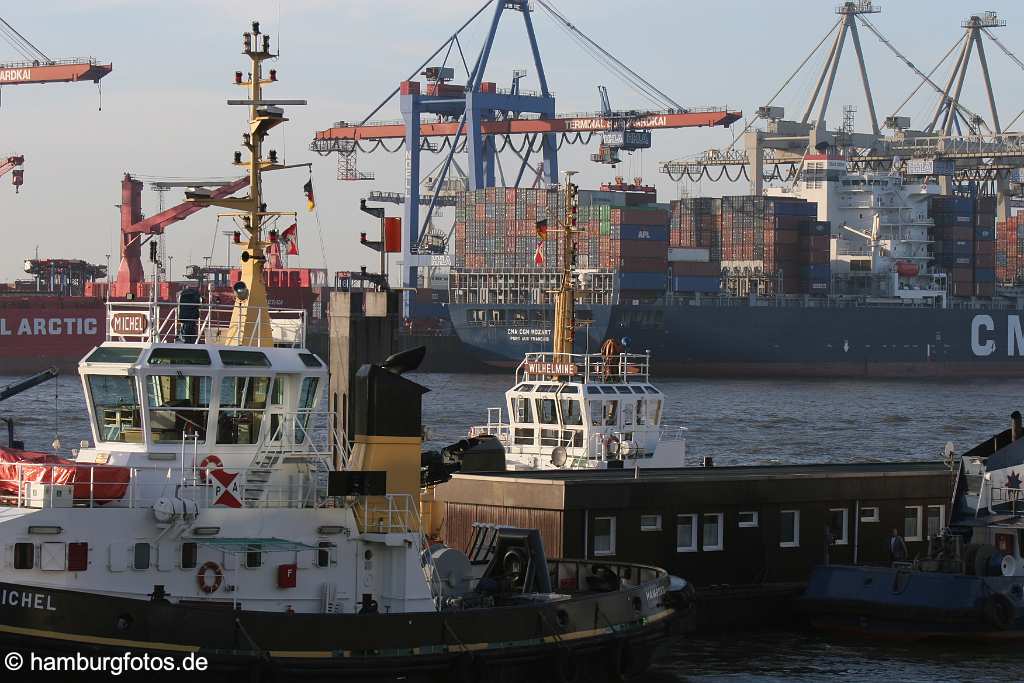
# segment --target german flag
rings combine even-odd
[[[535,226],[536,230],[537,237],[542,241],[547,240],[548,236],[548,223],[547,219],[542,219],[544,220],[537,221]]]
[[[311,177],[304,185],[304,191],[307,201],[307,207],[309,211],[313,211],[315,207],[315,204],[313,188]]]

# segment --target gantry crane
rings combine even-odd
[[[417,287],[417,268],[436,264],[437,254],[423,242],[433,234],[429,229],[435,208],[443,203],[454,155],[465,150],[468,156],[464,189],[495,187],[499,175],[504,185],[519,187],[528,168],[536,178],[528,178],[532,183],[557,184],[559,179],[557,153],[562,144],[588,143],[594,134],[604,134],[606,145],[619,132],[623,138],[649,135],[651,130],[707,126],[729,126],[743,115],[725,107],[685,108],[597,44],[545,0],[485,0],[480,8],[360,123],[340,122],[316,133],[310,149],[322,154],[337,153],[345,160],[344,173],[339,171],[339,179],[361,180],[368,176],[355,171],[355,153],[377,150],[397,151],[404,146],[407,154],[405,192],[394,194],[404,201],[402,252],[403,287]],[[547,80],[531,15],[537,7],[546,12],[569,37],[654,106],[646,111],[607,112],[578,115],[558,115]],[[511,90],[499,89],[495,82],[484,80],[499,24],[504,16],[517,13],[521,15],[540,92],[525,92],[518,85],[525,72],[515,71]],[[460,35],[490,7],[491,21],[476,61],[466,62]],[[429,200],[420,197],[423,180],[421,157],[423,150],[443,155]],[[402,123],[372,123],[370,119],[398,95],[403,119]],[[506,183],[498,154],[508,149],[519,158]],[[467,76],[464,84],[453,83],[455,71],[449,64],[459,55]],[[542,159],[535,170],[530,157],[536,153]],[[446,55],[440,65],[432,63],[444,51]],[[419,74],[425,77],[425,83],[414,80]]]

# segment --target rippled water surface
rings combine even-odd
[[[688,447],[692,461],[710,454],[717,464],[842,462],[873,460],[919,460],[940,458],[944,444],[951,440],[960,452],[1005,427],[1011,410],[1024,408],[1023,382],[1011,380],[931,381],[854,381],[704,380],[659,381],[668,399],[666,422],[688,426]],[[925,646],[825,639],[816,635],[786,632],[733,635],[712,638],[688,637],[671,644],[645,680],[711,682],[754,681],[813,681],[1008,682],[1024,680],[1024,648],[1019,644]],[[27,448],[48,449],[56,432],[66,449],[90,437],[80,385],[76,377],[62,377],[0,404],[0,416],[14,417]],[[412,376],[432,390],[424,398],[424,416],[433,431],[436,446],[462,438],[468,426],[486,422],[486,407],[501,405],[509,377],[505,375],[428,374]]]

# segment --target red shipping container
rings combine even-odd
[[[385,251],[388,253],[400,253],[402,250],[401,246],[402,242],[401,236],[402,226],[402,220],[398,217],[388,217],[384,219],[384,233]]]

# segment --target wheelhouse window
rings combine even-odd
[[[531,399],[522,397],[517,397],[512,399],[513,417],[515,422],[522,424],[528,424],[533,422],[531,406]]]
[[[122,347],[100,346],[85,360],[89,363],[108,363],[131,364],[137,361],[142,349],[138,347]]]
[[[209,353],[203,349],[177,348],[156,348],[151,353],[148,361],[150,365],[192,365],[207,366],[211,365]]]
[[[606,426],[617,426],[618,420],[618,401],[613,400],[604,402],[603,424]]]
[[[536,399],[536,406],[538,421],[543,424],[558,424],[558,418],[554,399],[546,398],[541,399]]]
[[[258,441],[270,390],[271,377],[238,377],[222,377],[220,388],[220,409],[217,428],[217,444],[254,444]]]
[[[152,375],[145,378],[150,430],[153,442],[162,443],[177,443],[197,437],[199,442],[206,442],[208,415],[212,382],[210,377],[202,376],[168,375]]]
[[[296,440],[300,443],[306,440],[309,423],[311,418],[318,385],[318,378],[314,377],[305,377],[302,382],[299,394],[297,428]]]
[[[223,365],[230,367],[270,367],[271,363],[267,357],[263,352],[253,351],[231,350],[222,350],[218,352]]]
[[[141,410],[134,378],[128,376],[88,375],[89,390],[100,440],[110,442],[143,443],[143,437],[141,426]]]
[[[583,423],[582,409],[580,401],[578,399],[562,397],[560,400],[560,406],[563,424],[573,426],[581,426]]]

